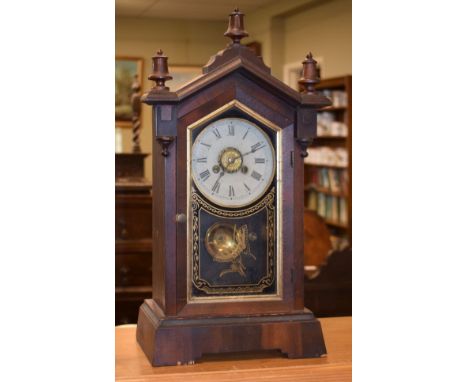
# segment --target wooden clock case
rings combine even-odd
[[[137,340],[153,366],[193,363],[204,354],[213,353],[279,349],[290,358],[319,357],[326,353],[320,322],[304,305],[303,264],[303,210],[304,206],[303,161],[307,146],[316,133],[316,110],[329,104],[329,100],[314,91],[315,61],[309,55],[304,63],[303,92],[299,93],[272,76],[268,67],[248,48],[240,44],[240,39],[248,34],[243,29],[243,14],[237,10],[230,14],[229,28],[225,34],[234,41],[213,57],[203,69],[203,74],[175,92],[171,92],[164,84],[170,77],[167,68],[167,58],[160,50],[153,58],[153,73],[149,78],[157,83],[142,99],[153,108],[153,242],[153,290],[152,299],[145,300],[139,311]],[[189,301],[187,290],[188,277],[187,256],[187,127],[227,105],[233,108],[245,107],[281,128],[282,188],[281,238],[282,258],[279,286],[280,297],[273,299],[248,299],[241,296],[225,301]]]

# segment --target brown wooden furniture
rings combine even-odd
[[[174,367],[164,367],[154,368],[150,366],[143,352],[136,342],[136,325],[127,325],[116,328],[116,381],[135,382],[174,382],[178,381],[189,382],[212,382],[279,381],[310,382],[335,381],[340,382],[351,381],[352,362],[351,329],[351,317],[321,319],[328,354],[322,358],[310,359],[287,359],[278,352],[228,354],[203,356],[197,364]]]
[[[326,259],[326,260],[314,273],[312,279],[306,276],[304,284],[304,300],[305,306],[313,311],[317,317],[325,317],[348,316],[352,315],[352,252],[350,247],[345,249],[333,251]]]
[[[170,91],[165,82],[171,78],[167,64],[168,59],[160,49],[153,58],[153,72],[149,78],[157,83],[142,99],[153,108],[153,185],[159,188],[153,199],[154,244],[153,249],[153,296],[140,307],[138,322],[137,340],[151,363],[156,366],[193,362],[204,354],[224,352],[279,349],[291,358],[320,357],[326,352],[320,323],[304,305],[303,274],[304,159],[307,146],[315,136],[317,110],[330,104],[329,100],[315,91],[314,86],[318,81],[316,74],[316,63],[310,52],[303,63],[304,71],[301,81],[303,92],[299,93],[272,76],[268,67],[248,48],[239,43],[247,34],[243,27],[243,14],[236,10],[231,13],[226,35],[233,40],[227,48],[213,56],[203,69],[203,74],[175,92]],[[272,157],[275,164],[274,179],[264,194],[243,209],[227,206],[218,208],[208,203],[208,195],[199,196],[191,174],[197,159],[189,156],[193,143],[192,134],[201,134],[215,120],[228,117],[247,120],[256,125],[270,141],[262,147],[274,147],[276,155]],[[267,272],[252,281],[250,274],[257,277],[258,273],[238,272],[244,265],[232,263],[230,277],[245,280],[222,283],[223,272],[218,273],[216,262],[207,255],[210,219],[226,222],[231,219],[241,223],[233,228],[237,245],[245,250],[247,241],[258,249],[253,257],[267,264],[264,268],[255,270]],[[221,177],[220,167],[226,171],[259,147],[255,143],[249,152],[237,150],[235,145],[219,152],[219,165],[214,165],[210,182]],[[202,270],[213,275],[211,284],[200,276]],[[263,227],[258,235],[245,235],[247,224],[250,231]],[[251,166],[243,173],[259,181]],[[228,230],[213,240],[222,240],[230,234]],[[226,126],[222,136],[234,135]],[[213,131],[212,140],[221,136],[220,132]],[[206,156],[199,156],[200,163],[206,163]],[[218,189],[215,182],[211,192],[216,193]],[[248,220],[258,217],[259,224]],[[249,130],[243,130],[239,142]],[[225,153],[231,156],[223,160]],[[258,210],[265,215],[256,215]]]
[[[144,161],[148,154],[141,153],[140,141],[141,87],[141,77],[136,76],[132,85],[131,103],[132,107],[132,138],[133,144],[131,153],[116,153],[115,160],[115,184],[116,190],[115,229],[116,248],[115,267],[115,281],[116,325],[137,322],[137,316],[138,308],[144,299],[151,297],[152,273],[152,206],[151,185],[144,177]]]
[[[143,161],[147,154],[135,153],[116,154],[116,183],[115,236],[116,240],[115,249],[115,279],[116,325],[137,322],[138,309],[144,299],[151,297],[152,273],[152,207],[151,184],[143,178]]]
[[[312,310],[317,317],[350,316],[352,312],[352,260],[350,247],[339,250],[332,250],[332,245],[330,239],[330,233],[326,223],[315,211],[305,210],[304,223],[305,234],[304,247],[304,271],[305,275],[304,288],[304,302],[306,307]]]
[[[316,89],[323,92],[330,97],[329,92],[338,91],[342,91],[346,93],[346,102],[339,105],[331,106],[323,108],[319,113],[331,113],[337,122],[341,122],[346,124],[348,132],[346,137],[327,134],[315,138],[311,146],[312,148],[324,147],[328,147],[333,149],[340,148],[346,149],[348,158],[348,164],[345,169],[348,174],[348,180],[344,190],[337,192],[317,184],[317,176],[313,176],[321,169],[340,170],[339,168],[325,165],[317,165],[305,164],[305,174],[304,178],[305,186],[305,197],[306,209],[309,208],[308,202],[311,192],[320,193],[329,198],[333,197],[338,198],[342,197],[346,200],[347,208],[347,222],[344,223],[338,220],[333,220],[324,216],[331,233],[335,237],[345,237],[351,246],[352,236],[352,165],[352,76],[339,77],[323,80],[316,85]]]

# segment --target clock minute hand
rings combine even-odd
[[[242,156],[245,156],[255,152],[258,150],[263,149],[261,148],[265,147],[265,145],[263,145],[257,148],[255,148],[250,151],[246,153],[242,154]]]

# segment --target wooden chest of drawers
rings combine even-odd
[[[144,299],[151,297],[152,274],[152,201],[150,185],[134,185],[128,184],[122,185],[116,184],[115,237],[116,237],[115,272],[116,325],[137,322],[138,310]]]

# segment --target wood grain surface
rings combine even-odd
[[[278,352],[242,353],[203,356],[195,365],[163,367],[152,368],[136,341],[136,325],[126,325],[116,327],[116,381],[128,381],[141,382],[145,381],[172,382],[180,381],[189,382],[215,381],[219,382],[254,381],[292,381],[296,382],[307,381],[319,381],[323,382],[340,381],[351,381],[352,360],[351,353],[352,335],[351,337],[352,321],[351,317],[338,317],[334,318],[324,318],[320,320],[324,334],[328,355],[318,359],[288,359]]]

